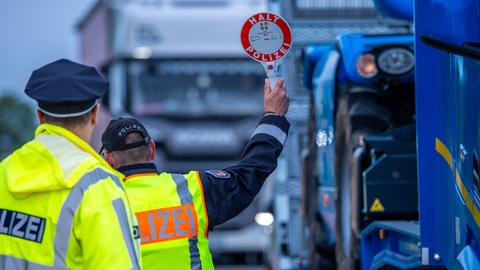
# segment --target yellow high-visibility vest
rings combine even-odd
[[[214,269],[212,258],[208,246],[208,218],[203,193],[202,183],[198,172],[193,171],[185,175],[163,173],[159,175],[154,173],[128,176],[124,183],[131,203],[139,224],[141,243],[141,256],[144,269],[173,269],[177,270],[198,269],[207,270]]]
[[[16,151],[0,163],[0,269],[140,269],[138,243],[133,239],[132,228],[134,220],[122,183],[123,175],[114,170],[84,141],[66,129],[54,125],[44,124],[38,127],[35,133],[35,138]]]

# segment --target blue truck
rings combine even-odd
[[[411,22],[410,31],[380,35],[368,35],[360,33],[341,34],[335,44],[317,44],[306,47],[304,51],[304,84],[311,92],[308,150],[303,160],[302,194],[305,219],[308,230],[308,266],[314,269],[480,269],[478,244],[480,219],[480,163],[478,155],[480,148],[480,120],[476,107],[480,94],[475,88],[480,85],[480,77],[474,75],[480,71],[480,28],[476,22],[480,19],[480,1],[418,0],[414,1],[374,0],[378,11],[384,15]]]

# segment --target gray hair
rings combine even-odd
[[[121,151],[113,151],[112,153],[115,157],[120,166],[124,166],[129,165],[140,163],[146,163],[150,161],[151,154],[150,145],[148,144],[137,147]],[[128,144],[133,143],[140,141],[144,139],[140,133],[136,132],[132,132],[126,136],[124,143]]]

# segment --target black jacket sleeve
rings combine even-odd
[[[215,170],[200,172],[200,176],[204,189],[204,195],[209,221],[209,225],[210,229],[228,220],[237,215],[248,206],[259,192],[265,180],[275,169],[277,165],[277,160],[282,150],[285,143],[290,125],[285,117],[270,115],[262,118],[259,124],[255,130],[247,145],[240,162],[234,166],[226,168],[223,170]]]

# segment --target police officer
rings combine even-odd
[[[124,176],[111,168],[88,144],[96,120],[99,107],[96,100],[105,94],[107,84],[94,68],[63,59],[46,65],[33,72],[24,92],[38,103],[37,116],[40,124],[35,132],[35,138],[24,145],[0,163],[0,269],[139,269],[138,244],[134,241],[132,233],[133,217],[120,179]]]
[[[208,245],[208,231],[235,216],[248,206],[260,190],[265,180],[276,167],[277,161],[287,137],[289,124],[285,116],[288,109],[289,101],[284,85],[284,80],[280,78],[272,91],[267,80],[265,86],[264,105],[265,113],[247,145],[241,161],[236,165],[223,170],[193,171],[183,175],[179,174],[159,173],[153,162],[155,155],[155,144],[142,124],[133,118],[120,118],[111,121],[102,137],[102,155],[111,165],[125,175],[125,186],[138,220],[140,229],[142,262],[145,269],[174,269],[178,270],[195,269],[209,270],[214,268]]]

